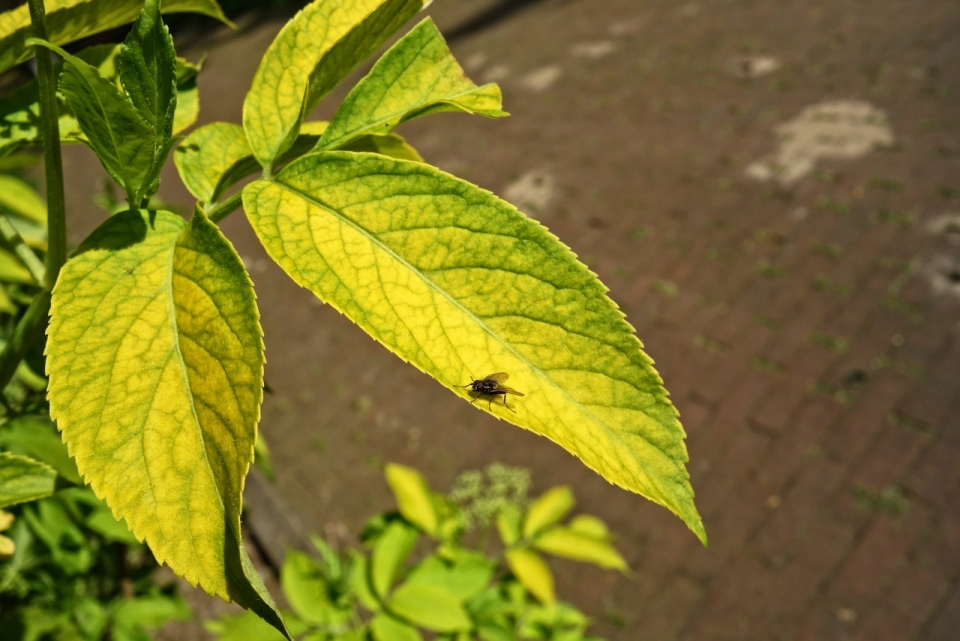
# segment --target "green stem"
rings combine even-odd
[[[36,45],[34,49],[37,62],[42,140],[44,149],[45,161],[46,188],[48,204],[48,243],[46,277],[44,284],[47,291],[52,291],[60,270],[66,260],[66,231],[62,157],[60,149],[60,136],[56,95],[56,82],[50,50]],[[48,37],[45,22],[45,12],[43,0],[28,0],[34,37],[47,41]]]
[[[0,214],[0,234],[9,245],[24,264],[38,284],[44,286],[46,269],[43,263],[26,243],[7,216],[4,214]]]
[[[37,338],[42,335],[46,326],[50,303],[50,292],[42,291],[35,297],[18,323],[10,339],[0,353],[0,394],[6,388],[24,357]]]
[[[242,205],[242,189],[229,196],[226,200],[214,205],[210,210],[206,212],[207,216],[212,222],[217,223]]]

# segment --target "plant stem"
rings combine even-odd
[[[26,243],[7,216],[4,214],[0,214],[0,234],[7,242],[11,247],[15,253],[25,265],[33,277],[39,285],[44,286],[46,269],[43,263]]]
[[[43,332],[46,326],[50,303],[50,292],[42,291],[35,297],[18,323],[12,335],[0,354],[0,395],[10,382],[18,366],[34,342]]]
[[[46,276],[44,284],[47,291],[51,291],[66,260],[66,231],[62,157],[60,149],[60,136],[56,95],[56,82],[50,50],[36,45],[34,49],[37,62],[39,92],[40,122],[45,159],[45,171],[48,206],[48,243]],[[43,0],[28,0],[34,37],[47,40],[48,36],[45,23],[45,12]]]
[[[225,200],[214,205],[206,214],[210,221],[217,223],[242,205],[242,189],[233,194]]]

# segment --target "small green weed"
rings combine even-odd
[[[843,297],[848,297],[852,292],[852,287],[834,281],[825,275],[820,274],[814,282],[814,288],[820,291],[831,293]]]
[[[760,261],[757,268],[760,275],[767,278],[777,279],[786,277],[788,272],[785,268],[771,264],[768,260],[765,259]]]
[[[810,337],[810,341],[814,344],[831,350],[840,354],[846,353],[850,347],[849,340],[839,337],[833,337],[818,331],[814,331]]]
[[[679,289],[675,284],[669,281],[658,279],[653,282],[651,286],[658,293],[668,298],[676,298],[679,294]]]
[[[756,371],[764,373],[779,375],[785,373],[786,369],[783,365],[759,356],[755,356],[751,361],[751,367]]]
[[[716,354],[722,355],[727,353],[730,348],[726,343],[704,334],[698,334],[694,339],[693,344],[697,347]]]
[[[902,191],[904,187],[903,183],[892,179],[876,177],[871,179],[868,184],[872,188],[894,193]]]
[[[826,197],[822,197],[817,202],[818,207],[826,211],[839,215],[846,215],[852,212],[852,206],[850,202],[840,199],[833,199]]]
[[[810,252],[815,255],[820,255],[835,260],[841,258],[843,255],[843,251],[839,245],[826,243],[817,241],[810,246]]]
[[[858,485],[853,489],[859,507],[865,511],[876,513],[886,513],[898,516],[904,516],[909,511],[909,502],[901,488],[895,485],[889,485],[879,492],[862,485]]]

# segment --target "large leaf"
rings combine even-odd
[[[60,89],[73,112],[88,143],[97,155],[106,170],[127,192],[128,200],[135,201],[137,196],[141,194],[149,181],[155,153],[154,144],[155,131],[152,126],[144,120],[130,101],[115,84],[100,74],[96,67],[56,47],[51,47],[64,57],[64,67],[60,77]]]
[[[0,507],[4,507],[49,496],[53,493],[56,479],[56,471],[42,462],[27,457],[5,452],[0,452]]]
[[[507,115],[501,108],[501,93],[496,83],[478,87],[469,80],[450,52],[442,36],[431,19],[426,18],[394,45],[347,96],[318,144],[318,149],[332,149],[341,147],[348,141],[364,134],[386,134],[403,122],[419,116],[442,111],[459,111],[494,118]]]
[[[651,362],[602,284],[547,230],[492,194],[426,165],[349,152],[319,152],[293,162],[271,181],[256,181],[245,188],[242,199],[251,224],[273,259],[297,282],[346,315],[384,345],[466,399],[474,400],[467,391],[455,388],[489,372],[508,372],[510,385],[527,396],[513,401],[515,413],[497,404],[491,413],[557,442],[611,482],[645,496],[675,512],[705,541],[685,466],[687,455],[677,414]]]
[[[53,295],[46,353],[50,408],[82,476],[141,540],[146,540],[157,559],[196,586],[255,611],[282,631],[282,621],[242,547],[239,522],[244,478],[252,460],[262,392],[263,344],[252,286],[235,251],[212,223],[197,215],[189,225],[170,212],[129,211],[111,217],[87,239],[63,268]]]
[[[270,167],[294,142],[304,118],[331,89],[422,7],[422,0],[315,0],[287,23],[264,54],[243,106],[243,124],[254,155],[263,166]]]
[[[38,88],[35,78],[6,97],[0,98],[0,156],[20,147],[40,144]],[[199,112],[199,94],[196,80],[198,67],[182,59],[177,59],[177,104],[174,121],[173,134],[178,133],[195,122]],[[95,66],[102,76],[112,81],[117,79],[116,57],[120,50],[120,45],[98,45],[79,52],[77,57]],[[62,99],[58,105],[61,143],[76,143],[83,141],[83,135],[70,107]],[[56,66],[58,77],[63,64]]]
[[[51,42],[61,45],[132,22],[136,19],[144,4],[143,0],[45,0],[46,17],[48,36]],[[33,35],[28,7],[25,3],[15,9],[0,14],[0,74],[34,55],[32,49],[25,41]],[[216,0],[163,0],[162,13],[189,12],[204,14],[228,23]]]

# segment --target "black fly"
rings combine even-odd
[[[506,408],[515,411],[507,405],[506,394],[512,394],[518,396],[523,396],[525,395],[511,388],[500,384],[509,378],[509,374],[502,372],[487,375],[481,379],[474,380],[469,384],[455,387],[468,388],[479,395],[471,402],[471,404],[483,396],[489,396],[488,409],[492,409],[492,402],[498,394],[503,396],[503,403]]]

